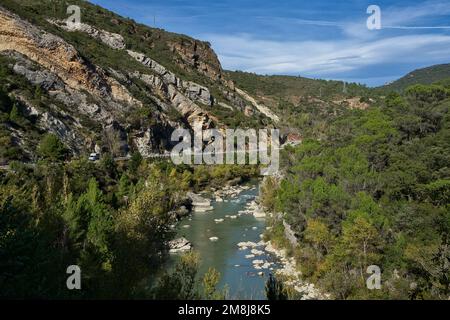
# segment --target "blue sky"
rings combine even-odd
[[[372,86],[380,85],[400,77],[414,69],[440,63],[450,63],[450,0],[409,1],[349,0],[344,1],[318,0],[313,1],[293,0],[268,1],[244,0],[91,0],[98,4],[122,15],[151,26],[156,26],[172,32],[182,33],[211,43],[225,69],[232,70],[241,70],[263,74],[282,74],[360,82]],[[370,15],[365,12],[371,3],[381,7],[381,30],[368,30],[365,23]]]

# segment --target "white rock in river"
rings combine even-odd
[[[217,223],[220,223],[224,221],[224,219],[215,219],[213,220]]]
[[[194,208],[194,212],[202,213],[213,210],[213,207],[211,206],[195,206]]]
[[[183,228],[190,228],[192,226],[188,225],[184,225]]]
[[[230,216],[231,219],[237,219],[237,216],[235,215]]]
[[[250,255],[245,255],[245,258],[250,259],[254,258],[256,256],[253,254],[248,254]]]
[[[191,250],[192,245],[191,244],[186,238],[182,237],[182,238],[175,239],[169,242],[168,245],[170,249],[169,252],[171,253],[175,253],[187,251]]]
[[[257,230],[257,227],[252,227],[252,230]]]
[[[265,212],[261,210],[255,210],[253,214],[255,218],[265,218],[266,216]]]
[[[213,242],[215,242],[219,240],[219,238],[217,237],[210,237],[209,240]]]
[[[239,247],[250,247],[252,248],[257,247],[260,245],[254,242],[248,241],[246,242],[240,242],[236,245]]]
[[[243,247],[247,248],[249,247],[253,247],[251,244],[251,242],[240,242],[236,245],[241,248]]]
[[[263,251],[255,249],[252,249],[251,252],[252,254],[257,255],[263,255],[264,253]]]

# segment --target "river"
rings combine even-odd
[[[261,240],[261,235],[265,229],[265,218],[256,218],[250,214],[242,214],[234,218],[229,217],[238,215],[239,211],[245,210],[247,204],[255,199],[258,193],[258,182],[252,182],[249,189],[242,192],[235,198],[224,198],[225,202],[210,202],[214,209],[204,213],[194,213],[189,217],[182,220],[177,227],[178,236],[187,238],[193,245],[194,250],[198,252],[200,256],[199,274],[203,275],[211,266],[221,273],[220,289],[228,285],[229,299],[251,299],[260,300],[265,299],[265,284],[270,272],[278,267],[277,261],[271,254],[264,252],[254,257],[245,257],[251,254],[251,247],[241,251],[237,243],[250,241],[256,243]],[[274,263],[270,267],[263,269],[256,269],[252,262],[256,259]],[[210,241],[215,237],[219,238],[215,241]],[[223,219],[223,222],[214,221]],[[263,252],[262,248],[257,248]]]

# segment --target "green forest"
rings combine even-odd
[[[189,252],[169,271],[165,271],[168,260],[168,241],[173,239],[174,233],[169,226],[181,218],[173,211],[186,201],[185,194],[187,190],[198,190],[231,180],[240,181],[255,175],[256,168],[249,166],[188,167],[174,166],[167,162],[149,162],[136,153],[127,164],[116,163],[111,156],[105,155],[97,164],[84,159],[73,159],[67,162],[59,160],[65,157],[65,146],[53,135],[44,135],[38,147],[40,159],[35,166],[12,161],[9,171],[0,171],[0,288],[0,296],[4,298],[123,299],[143,298],[160,299],[214,299],[224,297],[225,293],[215,288],[221,276],[213,268],[204,275],[197,275],[198,255]],[[70,265],[78,265],[83,271],[83,290],[66,290],[66,268]]]
[[[411,86],[401,95],[397,93],[389,93],[380,105],[364,111],[351,109],[328,124],[324,139],[305,139],[301,145],[286,150],[283,159],[284,176],[280,179],[267,179],[263,191],[263,202],[268,209],[279,214],[273,217],[271,223],[273,228],[266,236],[280,246],[288,248],[291,255],[297,260],[303,274],[337,299],[447,299],[450,293],[450,248],[449,244],[450,218],[450,98],[450,87],[436,84]],[[366,290],[366,268],[375,264],[381,268],[383,285],[381,290]],[[293,229],[299,244],[291,243],[285,239],[282,221],[286,221]]]

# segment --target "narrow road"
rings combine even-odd
[[[170,152],[166,152],[164,153],[153,153],[142,158],[149,159],[168,159],[172,156]],[[221,152],[213,153],[215,152],[209,152],[191,153],[192,156],[201,155],[213,155],[228,154],[226,153],[228,152],[225,151]],[[246,150],[238,151],[232,152],[236,154],[265,151],[267,152],[267,149],[252,149],[250,150]],[[125,156],[121,157],[114,157],[114,161],[129,161],[131,158],[131,156]],[[12,171],[9,165],[0,165],[0,170],[8,171]],[[279,147],[280,148],[275,148],[275,150],[282,150],[287,145],[291,145],[293,146],[299,143],[291,143],[289,144],[284,144]],[[28,163],[24,162],[23,164],[33,165],[31,166],[37,165],[34,163]]]

